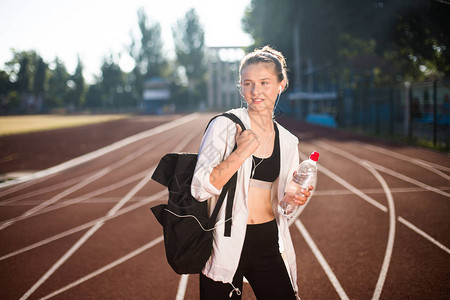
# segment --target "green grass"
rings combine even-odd
[[[71,116],[57,115],[38,115],[16,116],[4,116],[0,117],[0,136],[18,134],[63,128],[75,127],[79,126],[127,118],[129,115],[122,114],[112,115],[75,115]]]

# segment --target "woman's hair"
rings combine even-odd
[[[284,79],[286,83],[284,90],[288,87],[288,82],[289,84],[287,73],[287,67],[285,59],[282,53],[274,49],[269,46],[265,46],[260,49],[255,49],[253,52],[249,53],[241,60],[239,68],[239,84],[241,81],[242,71],[249,65],[260,63],[273,63],[275,67],[275,71],[277,75],[279,83]]]

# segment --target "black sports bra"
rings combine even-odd
[[[279,135],[278,128],[274,122],[275,136],[274,147],[271,156],[263,159],[253,156],[252,169],[252,175],[253,173],[252,179],[261,181],[266,182],[272,183],[278,178],[280,169],[280,154]],[[255,170],[255,165],[257,166]]]

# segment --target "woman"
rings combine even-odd
[[[295,299],[298,291],[296,280],[297,275],[295,254],[286,219],[277,213],[277,205],[284,195],[285,190],[299,163],[298,150],[298,139],[280,125],[273,121],[273,113],[278,99],[288,85],[285,59],[280,52],[267,46],[246,55],[242,60],[239,69],[239,81],[242,94],[248,107],[228,111],[239,117],[248,130],[242,131],[239,125],[224,117],[219,117],[212,121],[204,135],[200,148],[191,188],[192,195],[200,202],[211,198],[213,208],[215,198],[234,173],[238,171],[237,183],[232,214],[231,236],[224,236],[225,209],[221,209],[214,233],[214,244],[213,251],[200,276],[200,299],[240,299],[244,275],[249,282],[258,299]],[[311,192],[307,191],[291,200],[301,205],[305,203]],[[237,147],[233,153],[235,143]]]

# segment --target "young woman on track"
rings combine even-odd
[[[288,80],[285,60],[282,54],[269,47],[265,46],[246,55],[241,61],[239,71],[239,80],[241,92],[247,104],[247,108],[234,109],[229,111],[239,117],[248,130],[243,131],[237,124],[225,117],[218,117],[210,124],[202,140],[191,188],[192,195],[199,201],[210,199],[213,208],[215,198],[234,173],[238,171],[237,183],[232,214],[231,236],[224,236],[225,210],[224,205],[219,214],[214,234],[213,252],[202,271],[200,278],[200,299],[240,299],[244,276],[250,283],[257,299],[296,299],[298,293],[297,280],[296,258],[286,219],[277,213],[278,202],[284,196],[285,190],[299,163],[298,146],[298,139],[288,131],[273,120],[274,110],[281,94],[288,87]],[[304,205],[311,192],[306,190],[303,195],[293,199],[300,205]],[[238,148],[233,152],[235,143]]]

